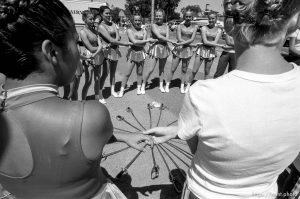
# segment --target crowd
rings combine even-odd
[[[189,10],[185,12],[184,23],[177,26],[177,41],[170,40],[168,27],[164,22],[164,10],[156,10],[155,15],[156,22],[151,26],[151,37],[141,26],[141,16],[135,13],[132,19],[132,26],[127,29],[128,42],[122,41],[116,25],[111,21],[110,8],[106,6],[99,7],[99,16],[85,10],[82,15],[86,26],[77,34],[71,14],[59,0],[0,0],[0,59],[4,64],[0,66],[0,72],[6,76],[5,82],[0,88],[0,184],[6,189],[5,194],[18,198],[31,199],[49,198],[80,199],[121,199],[126,197],[103,173],[99,168],[103,148],[107,142],[121,141],[138,150],[143,150],[141,142],[152,146],[176,138],[186,140],[194,156],[189,169],[181,199],[194,199],[295,198],[300,197],[300,155],[300,85],[299,52],[300,0],[224,0],[225,26],[225,45],[218,45],[222,32],[216,25],[216,14],[209,14],[209,24],[201,28],[201,43],[194,43],[198,27],[191,23],[193,13]],[[178,119],[178,125],[153,128],[142,133],[112,133],[113,126],[102,93],[106,77],[110,75],[111,96],[116,97],[124,96],[127,81],[135,66],[137,75],[137,94],[145,94],[146,84],[157,64],[159,69],[159,88],[162,93],[168,92],[171,80],[180,62],[182,63],[180,92],[186,94]],[[119,94],[115,90],[115,75],[120,55],[119,46],[127,46],[128,69],[122,79],[122,85]],[[216,47],[224,48],[213,79],[206,78],[216,55]],[[76,93],[82,73],[85,73],[85,84],[82,93],[83,100],[78,102]],[[206,80],[192,82],[203,61]],[[85,100],[92,78],[95,82],[94,91],[96,100]],[[171,70],[167,72],[167,78],[164,85],[164,69],[169,55],[173,56]],[[282,46],[289,37],[290,55],[285,57],[281,56]],[[155,61],[148,71],[144,72],[144,63],[147,55]],[[192,56],[196,56],[192,72],[187,75],[187,68]],[[64,100],[57,95],[59,86],[65,86]],[[223,74],[228,64],[230,73]],[[144,49],[148,42],[150,48]],[[284,173],[287,168],[290,172]]]
[[[143,95],[146,91],[147,82],[158,64],[159,84],[159,88],[162,93],[170,92],[170,83],[177,68],[180,62],[182,62],[180,92],[184,94],[188,91],[203,61],[205,64],[205,79],[208,75],[213,62],[216,57],[216,47],[222,47],[228,53],[221,56],[225,57],[229,54],[233,55],[233,43],[226,40],[227,45],[220,45],[218,42],[222,34],[222,30],[216,26],[217,16],[213,13],[209,15],[209,24],[201,28],[201,42],[196,43],[195,40],[198,28],[192,21],[194,12],[187,10],[184,15],[185,22],[177,26],[176,42],[170,39],[169,28],[164,22],[165,15],[164,11],[159,9],[155,11],[155,22],[149,31],[142,27],[142,18],[137,12],[133,15],[131,24],[126,31],[129,42],[120,42],[119,28],[111,21],[110,8],[102,6],[98,14],[87,10],[82,13],[82,18],[85,23],[85,27],[80,32],[80,38],[82,42],[82,66],[79,65],[78,71],[76,77],[84,72],[85,76],[85,83],[82,92],[82,100],[86,99],[87,90],[92,81],[91,74],[94,74],[94,87],[95,99],[104,104],[107,103],[103,96],[102,91],[106,77],[110,74],[111,94],[114,97],[123,97],[126,88],[127,82],[135,66],[136,67],[137,81],[137,95]],[[128,61],[128,70],[123,74],[121,87],[118,94],[115,90],[115,74],[118,63],[118,59],[122,56],[118,48],[120,45],[124,46],[128,46],[128,51],[126,56]],[[220,60],[217,72],[215,77],[221,76],[225,71],[228,63],[230,61],[229,72],[235,68],[235,62],[231,59],[224,58]],[[66,90],[64,98],[69,99],[77,100],[78,78],[75,78],[71,86],[72,89]],[[194,66],[191,74],[187,74],[187,70],[192,56],[195,56]],[[171,69],[165,72],[165,67],[167,63],[167,58],[171,55],[173,56]],[[145,61],[147,57],[152,60],[151,64],[144,70]]]

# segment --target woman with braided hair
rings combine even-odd
[[[237,61],[236,69],[216,79],[204,80],[197,81],[190,89],[185,98],[178,120],[178,126],[153,128],[145,133],[155,135],[154,142],[161,143],[173,138],[178,137],[187,141],[194,155],[187,177],[186,183],[181,199],[210,199],[214,198],[223,199],[255,199],[262,198],[275,199],[278,195],[277,179],[280,173],[299,156],[300,146],[300,68],[296,64],[286,62],[280,53],[286,36],[295,31],[300,25],[300,0],[232,0],[232,11],[226,15],[225,26],[227,33],[234,38]]]
[[[58,0],[0,0],[0,58],[3,63],[9,63],[9,65],[2,64],[0,70],[6,77],[5,83],[0,88],[0,181],[2,186],[17,198],[28,199],[92,199],[125,198],[121,191],[113,184],[106,179],[100,167],[101,154],[104,146],[112,135],[112,125],[109,113],[105,106],[95,101],[86,101],[82,102],[65,100],[57,96],[58,87],[69,83],[73,79],[79,59],[79,55],[77,43],[78,39],[73,19],[67,8]],[[137,143],[150,140],[142,134],[136,134],[116,133],[114,138],[140,150],[143,150]]]

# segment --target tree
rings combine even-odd
[[[188,10],[192,10],[195,14],[197,17],[200,12],[202,16],[203,11],[200,7],[199,5],[189,5],[181,9],[181,13],[183,14]]]
[[[134,14],[135,12],[139,12],[142,16],[144,18],[149,18],[151,14],[151,1],[149,0],[126,0],[126,6],[125,4],[126,11],[131,12],[129,13]],[[166,20],[168,21],[174,18],[171,17],[177,17],[178,15],[179,14],[175,14],[175,9],[177,8],[180,1],[181,0],[155,0],[155,8],[159,8],[164,10],[166,14]]]
[[[114,7],[111,9],[111,13],[112,19],[115,23],[118,23],[120,19],[119,18],[119,13],[121,10],[122,9],[118,7]]]

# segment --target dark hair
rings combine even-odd
[[[107,6],[101,6],[99,9],[99,14],[102,15],[105,10],[108,9],[110,10],[111,9]]]
[[[4,63],[0,68],[0,72],[10,78],[19,79],[24,79],[31,73],[38,70],[37,66],[39,63],[34,52],[40,51],[42,42],[47,39],[48,39],[60,47],[65,47],[69,33],[75,32],[75,26],[71,15],[67,8],[58,0],[0,0],[0,58],[1,62],[10,64],[4,67]]]
[[[82,20],[85,21],[88,16],[89,15],[93,15],[93,18],[95,16],[94,13],[89,10],[84,10],[82,13]]]
[[[268,45],[274,45],[279,41],[281,33],[285,30],[285,26],[287,26],[289,21],[296,13],[300,11],[300,4],[299,0],[254,0],[249,3],[244,5],[238,4],[233,4],[232,11],[225,14],[232,16],[234,26],[233,33],[238,40],[242,43],[249,45],[261,44]]]

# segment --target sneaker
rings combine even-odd
[[[98,100],[100,101],[99,102],[102,104],[107,104],[106,100],[103,98]]]
[[[140,91],[140,94],[144,95],[145,93],[145,88],[142,87]]]
[[[119,98],[122,98],[124,94],[124,92],[120,91],[118,95]]]
[[[137,95],[141,95],[142,94],[140,89],[137,89]]]
[[[165,87],[165,92],[168,93],[169,93],[169,87]]]
[[[180,92],[182,94],[186,93],[185,92],[185,91],[184,87],[181,87]]]
[[[111,92],[111,95],[116,98],[120,96],[115,92],[113,92],[115,91]]]
[[[163,93],[165,93],[166,92],[164,88],[162,87],[160,87],[159,90]]]

